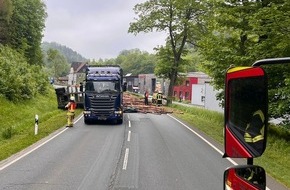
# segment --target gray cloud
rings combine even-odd
[[[135,4],[146,1],[144,0],[72,0],[44,0],[47,7],[48,19],[47,17],[43,41],[52,42],[56,42],[71,48],[87,58],[92,59],[104,59],[116,57],[122,50],[127,50],[137,48],[143,51],[153,52],[153,48],[159,45],[163,45],[166,37],[165,33],[151,33],[143,34],[141,33],[136,36],[132,34],[127,33],[129,27],[129,23],[133,21],[134,15],[133,8]]]

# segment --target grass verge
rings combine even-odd
[[[265,169],[267,173],[284,185],[289,188],[290,188],[290,137],[290,132],[282,128],[275,126],[270,125],[268,132],[267,146],[266,150],[262,156],[254,159],[254,163],[261,166]],[[223,145],[223,134],[224,118],[222,113],[211,111],[201,108],[193,107],[189,107],[178,105],[173,104],[172,107],[175,110],[179,110],[172,113],[177,117],[181,119],[203,132]]]
[[[32,100],[27,101],[19,103],[15,103],[8,101],[4,98],[0,96],[0,102],[1,106],[0,113],[0,159],[1,160],[5,159],[12,155],[29,146],[52,133],[54,131],[66,125],[66,111],[57,109],[57,103],[55,94],[53,89],[51,89],[48,95],[45,96],[39,95]],[[34,136],[35,117],[36,113],[39,117],[38,134]],[[82,111],[77,110],[77,115]]]

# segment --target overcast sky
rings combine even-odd
[[[79,53],[86,58],[98,60],[100,58],[105,59],[112,58],[116,58],[122,50],[128,50],[137,48],[143,51],[154,53],[153,48],[164,44],[166,37],[164,33],[158,33],[154,32],[150,33],[139,33],[136,37],[133,33],[128,33],[129,23],[134,21],[135,14],[133,8],[135,4],[145,2],[145,0],[44,0],[48,16],[46,20],[46,27],[44,33],[43,41],[50,42],[55,42],[68,47]]]

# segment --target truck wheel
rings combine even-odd
[[[123,123],[123,119],[118,119],[117,122],[117,124],[122,124]]]
[[[89,124],[89,120],[88,119],[84,119],[84,123],[87,124]]]

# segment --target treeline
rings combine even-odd
[[[119,65],[123,68],[124,74],[131,74],[137,76],[135,75],[142,74],[151,74],[156,72],[156,67],[158,62],[158,58],[156,54],[152,54],[147,52],[148,51],[142,51],[139,49],[133,49],[129,50],[122,50],[116,58],[106,59],[92,60],[88,63],[94,65]],[[199,70],[198,63],[197,63],[195,58],[196,54],[192,48],[191,50],[191,54],[184,58],[188,60],[188,64],[184,66],[184,72],[191,72]]]
[[[45,26],[45,17],[46,19],[45,4],[40,0],[0,0],[0,77],[0,95],[12,101],[20,101],[33,98],[38,93],[46,94],[49,85],[48,78],[43,69],[43,56],[41,48],[42,33]]]
[[[73,62],[87,62],[88,60],[75,51],[70,48],[55,42],[43,42],[41,45],[44,57],[44,64],[46,73],[51,77],[57,79],[58,77],[62,77],[67,76],[70,70],[71,64]]]
[[[77,52],[66,46],[59,44],[55,42],[43,42],[41,45],[42,50],[46,56],[46,52],[47,52],[51,49],[57,50],[57,51],[65,57],[68,63],[77,62],[85,62],[89,60],[87,59],[81,55]]]
[[[96,60],[92,60],[88,63],[91,65],[119,65],[122,67],[124,74],[128,74],[137,75],[142,73],[146,74],[147,73],[154,73],[154,68],[156,65],[156,56],[153,54],[149,54],[148,52],[139,50],[140,49],[133,49],[131,50],[124,50],[115,58],[107,59],[103,60],[103,59]]]

